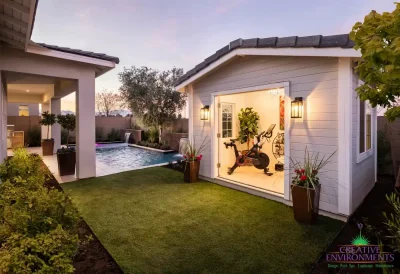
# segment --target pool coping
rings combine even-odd
[[[164,153],[170,153],[175,151],[173,150],[164,150],[153,148],[142,146],[134,144],[128,144],[128,146],[133,147],[134,147],[150,150],[159,152]]]
[[[177,163],[179,161],[172,161],[170,162],[166,162],[152,165],[142,166],[137,167],[125,170],[117,170],[113,168],[107,170],[104,174],[101,172],[99,173],[101,174],[97,174],[98,173],[97,171],[103,171],[105,170],[101,170],[101,168],[97,169],[96,172],[96,177],[101,177],[119,173],[132,171],[137,170],[145,169],[148,168],[164,166],[172,163],[173,164]]]

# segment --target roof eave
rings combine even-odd
[[[295,48],[288,47],[286,48],[237,48],[232,50],[218,59],[206,66],[201,67],[196,66],[199,70],[194,69],[188,72],[192,73],[187,79],[175,86],[176,91],[182,90],[186,86],[192,83],[201,77],[207,74],[221,65],[236,56],[256,55],[263,56],[297,56],[320,57],[338,57],[361,58],[361,53],[353,48],[338,48],[340,47],[322,48],[309,47]]]
[[[96,58],[92,57],[83,56],[78,54],[68,53],[60,51],[54,50],[39,46],[33,42],[28,45],[26,52],[50,57],[63,59],[78,62],[90,64],[96,66],[98,69],[99,73],[96,73],[96,76],[102,75],[104,73],[116,67],[116,62]]]

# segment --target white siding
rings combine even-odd
[[[337,105],[338,69],[338,59],[323,57],[282,57],[260,56],[248,56],[244,57],[237,57],[228,63],[202,78],[193,84],[193,136],[198,143],[208,135],[208,146],[201,163],[200,174],[207,177],[212,177],[211,170],[211,149],[210,144],[211,132],[210,121],[206,122],[200,120],[200,109],[205,105],[211,105],[211,93],[220,91],[290,81],[290,98],[301,97],[305,100],[303,119],[292,120],[292,125],[290,151],[291,156],[299,160],[303,158],[305,146],[311,151],[326,153],[331,153],[338,149],[338,136],[337,132],[338,126]],[[337,213],[338,174],[337,155],[321,172],[320,177],[322,185],[320,208],[330,212]]]
[[[375,182],[375,162],[374,162],[376,155],[373,154],[361,162],[357,164],[357,157],[359,150],[357,146],[359,115],[358,114],[358,102],[357,94],[355,90],[357,86],[357,75],[353,73],[353,86],[352,107],[353,111],[352,120],[352,164],[352,211],[354,211],[361,203],[365,197],[373,187]],[[373,116],[371,117],[372,125],[374,124],[375,117]],[[375,134],[376,130],[373,126],[372,130],[372,134]],[[374,138],[372,135],[372,146],[375,146],[374,142]]]

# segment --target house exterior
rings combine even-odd
[[[7,115],[10,116],[25,116],[23,117],[30,116],[40,116],[39,108],[39,104],[23,103],[8,103],[7,108]]]
[[[48,111],[56,115],[61,113],[61,98],[73,92],[76,92],[76,151],[77,155],[76,178],[96,177],[95,131],[95,78],[114,68],[119,62],[119,58],[105,54],[33,42],[31,36],[34,25],[38,0],[25,0],[23,1],[0,1],[0,17],[3,22],[0,32],[0,111],[2,115],[0,121],[0,159],[4,159],[7,155],[7,109],[9,103],[27,104],[42,104],[42,111]],[[61,130],[60,125],[56,124],[51,127],[49,137],[54,139],[54,150],[58,149],[61,144]]]
[[[320,213],[340,219],[345,219],[352,214],[375,184],[376,180],[376,110],[371,108],[367,102],[363,102],[358,99],[355,89],[361,82],[354,70],[354,61],[361,59],[361,54],[353,49],[354,43],[346,35],[298,37],[239,39],[222,48],[189,71],[176,82],[176,90],[188,93],[189,113],[189,136],[198,143],[207,138],[207,146],[201,162],[200,175],[212,181],[291,205],[290,183],[293,172],[290,165],[290,158],[302,161],[306,146],[309,151],[325,155],[336,151],[331,161],[320,173],[320,180],[322,187],[320,195]],[[269,92],[280,89],[284,103],[284,114],[282,127],[285,140],[284,149],[284,173],[282,181],[282,193],[278,195],[256,187],[248,186],[246,181],[236,183],[226,179],[220,169],[221,129],[220,125],[221,102],[227,95],[246,94],[241,101],[250,102],[253,93],[263,91]],[[303,114],[301,118],[292,118],[290,113],[291,103],[297,97],[303,97]],[[200,111],[209,105],[209,120],[200,120]],[[254,176],[250,174],[247,179],[250,183],[257,172],[254,168]]]

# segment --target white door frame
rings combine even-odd
[[[215,121],[218,117],[218,107],[216,102],[216,98],[222,95],[235,94],[249,92],[260,91],[270,89],[284,88],[285,101],[284,132],[285,144],[284,151],[285,155],[284,168],[284,199],[289,201],[291,196],[290,193],[290,151],[291,119],[290,112],[291,114],[290,83],[288,82],[280,82],[276,83],[249,87],[236,89],[221,91],[211,93],[210,117],[211,129],[211,155],[212,153],[211,162],[211,174],[212,178],[218,178],[218,171],[217,167],[218,159],[218,142],[217,138],[218,128],[218,123]]]

